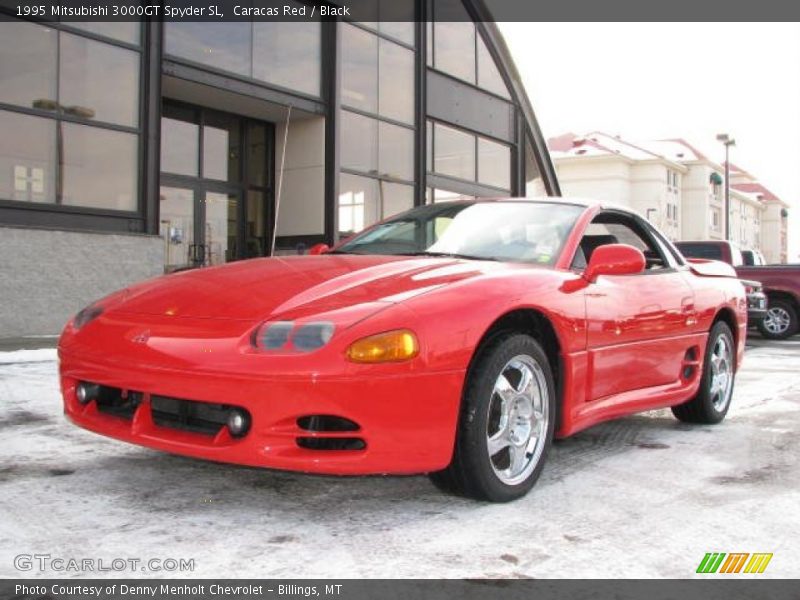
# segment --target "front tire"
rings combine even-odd
[[[441,489],[482,500],[505,502],[519,498],[528,492],[541,474],[554,435],[556,396],[551,366],[541,345],[528,335],[509,332],[498,335],[481,349],[468,375],[459,422],[453,460],[446,470],[431,475],[432,480]]]
[[[703,372],[698,392],[695,397],[683,404],[671,408],[675,417],[684,422],[704,424],[716,424],[724,419],[728,411],[733,391],[735,375],[735,360],[736,352],[733,335],[729,326],[724,321],[718,321],[710,331],[704,359]]]
[[[780,340],[785,339],[797,333],[798,329],[798,318],[796,310],[792,304],[782,299],[769,299],[767,313],[757,326],[762,335],[769,339]]]

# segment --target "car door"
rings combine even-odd
[[[674,383],[681,377],[681,370],[691,343],[688,338],[689,329],[696,321],[693,293],[672,256],[657,239],[644,221],[628,213],[603,210],[590,224],[581,242],[581,249],[588,263],[594,249],[600,245],[611,243],[624,243],[637,247],[645,254],[647,265],[643,273],[632,275],[602,275],[585,289],[587,321],[587,347],[589,358],[588,400],[598,400],[626,392]]]

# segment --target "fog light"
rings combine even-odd
[[[100,385],[82,382],[76,388],[76,396],[80,404],[86,404],[97,397],[99,395]]]
[[[232,409],[229,414],[227,421],[227,426],[231,435],[234,437],[241,437],[245,435],[250,427],[250,419],[248,414],[243,411],[236,409]]]

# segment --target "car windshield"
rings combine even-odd
[[[416,208],[368,229],[335,249],[334,253],[362,254],[444,256],[472,259],[523,262],[552,265],[558,256],[566,238],[583,209],[579,206],[559,203],[515,201],[497,202],[482,201],[434,204]]]

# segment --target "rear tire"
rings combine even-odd
[[[780,299],[769,299],[767,313],[764,318],[760,320],[757,326],[762,335],[768,339],[779,340],[785,339],[793,335],[798,332],[798,318],[797,313],[794,307],[790,302]]]
[[[734,385],[736,348],[730,327],[723,321],[717,321],[710,331],[703,364],[703,372],[699,389],[695,397],[683,404],[671,408],[675,417],[684,422],[703,424],[716,424],[724,419],[729,409]]]
[[[531,489],[541,473],[554,434],[556,395],[551,366],[541,345],[529,335],[507,332],[498,335],[481,348],[467,377],[452,462],[446,470],[429,475],[439,489],[481,500],[507,502],[523,496]]]

